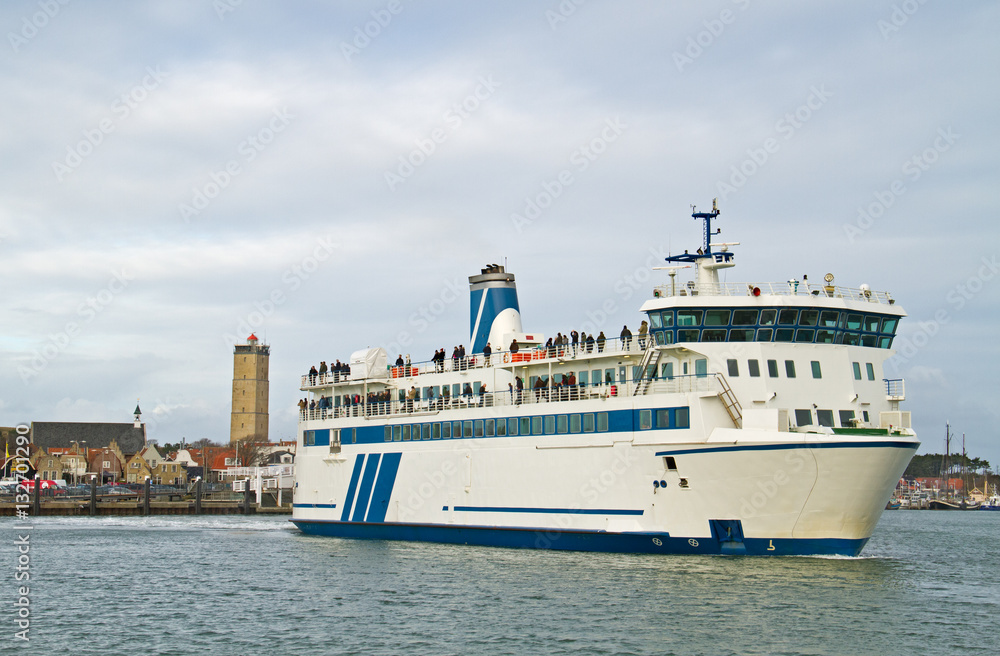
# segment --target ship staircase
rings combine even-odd
[[[652,382],[657,376],[656,368],[662,351],[651,344],[646,350],[644,355],[638,367],[633,396],[640,396],[645,394]]]
[[[716,373],[716,378],[721,388],[718,395],[735,426],[738,428],[742,428],[742,408],[723,373]]]

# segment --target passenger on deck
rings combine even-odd
[[[632,333],[627,327],[625,324],[620,335],[621,341],[621,345],[624,350],[630,350],[631,346]]]
[[[603,352],[606,341],[606,338],[602,330],[598,336],[596,340],[597,345],[598,349],[598,353]]]
[[[473,391],[470,383],[466,383],[464,387],[462,392],[463,396],[469,401],[473,395]]]
[[[511,354],[515,354],[518,352],[519,348],[518,344],[516,339],[513,339],[510,345],[509,349]]]
[[[522,401],[524,384],[522,378],[518,376],[515,378],[516,386],[516,399],[515,404],[520,405]]]
[[[488,366],[490,365],[490,360],[492,349],[489,341],[485,346],[483,350],[485,365]]]
[[[638,342],[640,350],[645,349],[646,342],[646,338],[648,331],[648,324],[646,320],[643,320],[640,325],[638,335]]]

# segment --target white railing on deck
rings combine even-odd
[[[828,288],[824,285],[795,281],[780,283],[731,283],[723,282],[712,284],[676,285],[676,293],[671,294],[671,285],[661,285],[654,288],[654,297],[687,296],[723,296],[727,297],[754,296],[754,288],[759,289],[760,295],[788,296],[834,298],[891,305],[895,303],[888,292],[881,292],[836,286]]]

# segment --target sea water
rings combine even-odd
[[[861,557],[698,557],[565,552],[306,537],[283,517],[47,517],[34,519],[26,532],[12,518],[0,521],[3,538],[3,635],[0,652],[14,654],[298,655],[303,654],[512,654],[878,654],[996,654],[998,649],[997,620],[1000,616],[1000,513],[976,512],[886,511]],[[28,585],[28,632],[18,639],[19,586]],[[30,581],[14,580],[27,535]]]

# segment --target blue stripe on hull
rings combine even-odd
[[[446,525],[383,523],[364,523],[292,519],[293,523],[305,534],[340,538],[415,541],[515,548],[532,548],[600,552],[712,555],[732,554],[731,544],[712,537],[687,538],[652,532],[612,533],[601,531],[574,531]],[[746,538],[743,542],[747,555],[828,555],[857,556],[869,539],[777,539]]]

